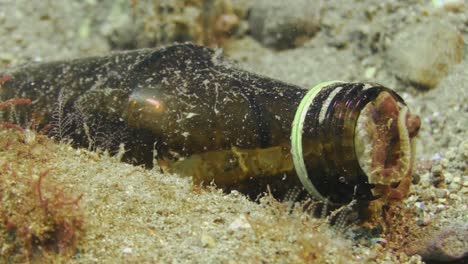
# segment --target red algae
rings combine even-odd
[[[84,231],[84,216],[79,204],[81,196],[72,195],[64,191],[64,187],[48,176],[56,171],[52,169],[43,169],[48,167],[49,156],[54,152],[50,145],[52,141],[41,135],[35,135],[33,140],[25,140],[25,132],[16,130],[1,128],[0,133],[0,198],[1,202],[0,211],[0,262],[40,262],[54,258],[66,259],[76,254],[78,242]]]

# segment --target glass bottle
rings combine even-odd
[[[118,53],[105,56],[31,65],[13,69],[6,73],[12,78],[2,86],[1,98],[29,98],[33,102],[31,106],[24,106],[22,111],[32,112],[41,125],[51,124],[62,131],[70,131],[63,137],[71,137],[76,145],[95,146],[115,150],[123,142],[127,151],[125,158],[130,162],[152,166],[154,158],[163,171],[193,177],[195,183],[213,183],[227,190],[236,189],[254,197],[267,190],[280,199],[292,188],[303,188],[314,198],[340,204],[356,199],[367,200],[396,191],[410,181],[413,155],[412,140],[417,133],[420,123],[419,118],[411,114],[400,96],[393,91],[378,84],[334,82],[322,83],[309,90],[242,70],[222,58],[220,52],[190,44],[177,44],[161,49],[145,49]]]

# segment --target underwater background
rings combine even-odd
[[[75,148],[65,142],[58,143],[35,132],[34,124],[18,127],[2,124],[0,131],[0,263],[43,262],[91,263],[428,263],[450,262],[463,263],[468,253],[468,177],[467,173],[468,153],[468,47],[468,1],[385,0],[321,1],[297,0],[107,0],[59,1],[0,0],[0,72],[31,62],[44,62],[107,54],[114,51],[142,48],[157,48],[177,42],[189,42],[217,49],[240,68],[307,88],[331,80],[375,82],[394,89],[402,96],[412,111],[422,118],[417,142],[412,186],[408,197],[398,205],[393,205],[380,220],[384,224],[378,228],[352,222],[355,213],[343,207],[340,222],[324,213],[313,216],[299,205],[291,209],[290,203],[277,201],[267,194],[254,202],[235,190],[227,194],[214,186],[199,186],[187,178],[120,162],[121,156]]]

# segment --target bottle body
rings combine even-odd
[[[41,122],[48,123],[59,102],[66,117],[74,120],[71,130],[74,142],[85,146],[91,143],[114,150],[122,142],[128,150],[127,158],[137,163],[152,164],[154,158],[163,170],[193,177],[195,182],[214,183],[226,189],[238,189],[253,196],[265,191],[266,185],[280,199],[290,188],[303,185],[297,175],[291,150],[292,124],[298,108],[308,91],[303,88],[240,70],[224,60],[215,51],[188,44],[181,44],[158,50],[140,50],[101,57],[45,64],[14,70],[10,74],[13,78],[3,85],[2,98],[24,97],[33,100],[31,111],[44,118]],[[405,106],[400,97],[390,90],[379,85],[342,83],[336,83],[322,87],[305,113],[301,141],[303,161],[307,169],[307,176],[322,196],[339,203],[347,202],[354,198],[371,199],[374,182],[367,177],[381,159],[388,160],[388,155],[373,152],[377,149],[388,150],[393,153],[402,152],[400,147],[378,146],[377,141],[382,141],[373,130],[385,130],[389,140],[402,145],[402,138],[409,135],[401,135],[398,123],[393,124]],[[390,185],[402,179],[377,182],[381,185]],[[367,106],[367,113],[360,119],[360,114]],[[407,174],[409,169],[403,168],[398,173]],[[405,155],[393,155],[393,161]],[[357,128],[368,132],[356,134]]]

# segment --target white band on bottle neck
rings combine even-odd
[[[292,122],[291,141],[291,150],[294,167],[299,178],[304,187],[310,195],[317,200],[325,201],[328,199],[321,195],[312,182],[309,178],[305,164],[303,154],[302,137],[304,124],[307,113],[313,101],[321,89],[334,83],[340,83],[340,81],[330,81],[324,82],[318,84],[308,91],[301,101],[296,111],[293,123]]]

